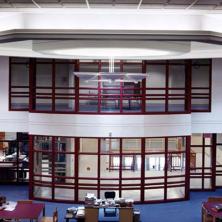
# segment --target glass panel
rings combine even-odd
[[[125,153],[141,153],[141,139],[122,139],[122,152]]]
[[[103,138],[102,138],[101,141],[101,153],[106,153],[110,154],[108,153],[113,154],[111,153],[115,154],[120,152],[120,139]]]
[[[165,112],[165,100],[157,99],[156,100],[154,99],[152,100],[146,100],[146,112]]]
[[[52,64],[36,64],[36,84],[37,88],[39,86],[51,87],[52,85]]]
[[[185,187],[183,186],[181,187],[179,187],[167,188],[167,199],[172,199],[185,198]]]
[[[61,137],[56,137],[55,140],[55,151],[60,152],[75,152],[75,138]]]
[[[166,86],[166,66],[164,65],[147,65],[147,73],[149,73],[149,76],[146,80],[146,87],[149,88],[157,87],[160,88],[165,88]]]
[[[65,182],[66,179],[63,177],[74,177],[74,156],[73,154],[57,153],[55,156],[54,174],[55,176],[59,176],[61,177],[59,181],[60,182]],[[58,180],[57,181],[58,183]]]
[[[123,155],[122,158],[122,177],[128,178],[132,178],[135,177],[140,178],[141,176],[141,156],[139,155]],[[129,181],[130,183],[133,181]]]
[[[183,65],[169,65],[169,87],[176,87],[174,88],[180,87],[184,88],[185,86],[185,66]]]
[[[96,99],[86,100],[85,98],[84,100],[82,99],[80,100],[79,101],[79,111],[82,112],[98,112],[98,100]]]
[[[146,189],[145,192],[145,199],[146,201],[157,200],[163,200],[164,198],[164,188],[157,188],[155,189]]]
[[[87,153],[97,153],[98,151],[98,139],[97,139],[81,138],[80,141],[80,148],[79,152],[82,153],[86,152]]]
[[[119,156],[109,155],[101,155],[100,158],[100,174],[101,178],[111,178],[114,180],[112,181],[108,181],[111,183],[115,182],[115,180],[119,178],[119,176],[120,160]]]
[[[98,167],[98,156],[96,155],[81,155],[83,154],[79,155],[79,177],[86,177],[88,178],[93,177],[97,177]]]
[[[48,199],[52,199],[52,189],[51,187],[37,186],[35,184],[34,189],[34,197],[39,198]]]
[[[183,99],[169,99],[168,102],[168,111],[171,112],[181,112],[185,111],[185,100]],[[171,96],[170,98],[172,98]]]
[[[202,189],[202,178],[190,178],[190,188],[193,189]]]
[[[128,199],[133,199],[135,201],[140,201],[140,190],[138,189],[139,190],[133,189],[135,190],[122,190],[122,197]]]
[[[74,189],[59,188],[55,188],[55,199],[66,200],[70,200],[74,201]]]
[[[192,134],[191,139],[191,145],[202,145],[203,143],[203,138],[202,134]]]
[[[11,97],[11,109],[28,109],[29,107],[29,100],[28,96],[27,98],[21,97],[23,98],[17,97]]]
[[[148,152],[165,152],[165,139],[163,138],[146,138],[145,143],[145,151]]]
[[[52,109],[52,99],[38,99],[37,97],[36,102],[36,110],[47,111],[51,111]]]
[[[185,143],[185,137],[171,137],[173,138],[168,138],[168,151],[174,151],[178,152],[185,151],[186,144]]]
[[[42,136],[34,136],[34,149],[37,150],[42,150],[47,151],[52,149],[52,137]]]
[[[29,65],[27,64],[11,64],[11,85],[14,86],[29,86]]]
[[[47,152],[48,153],[40,152],[35,152],[34,155],[34,174],[37,174],[51,176],[52,174],[52,154]],[[48,180],[48,177],[45,177],[46,181]]]
[[[217,143],[221,143],[222,145],[222,134],[217,134]]]
[[[192,87],[209,87],[209,81],[210,71],[210,67],[208,66],[200,66],[197,64],[192,66]]]
[[[117,97],[117,99],[111,100],[105,99],[107,100],[102,100],[101,103],[101,111],[104,112],[120,112],[120,101]]]

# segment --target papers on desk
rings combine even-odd
[[[17,204],[16,202],[9,201],[7,204],[3,205],[4,209],[4,210],[8,211],[12,211],[16,209],[15,208]]]
[[[85,216],[85,207],[83,206],[79,206],[77,209],[76,218],[80,218]]]

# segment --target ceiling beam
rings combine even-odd
[[[140,9],[141,5],[143,1],[144,0],[140,0],[138,4],[137,9]]]
[[[35,0],[31,0],[32,2],[37,8],[41,8],[40,5],[35,2]]]
[[[199,0],[195,0],[187,7],[185,8],[188,9],[189,9],[193,7]]]
[[[87,0],[85,0],[86,4],[88,9],[90,9],[89,1]]]

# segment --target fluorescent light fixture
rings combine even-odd
[[[106,58],[115,57],[113,58],[120,57],[126,57],[130,55],[132,55],[136,57],[153,56],[165,56],[170,55],[171,52],[166,50],[155,49],[151,49],[129,48],[78,48],[74,49],[67,49],[53,50],[52,53],[58,55],[70,56],[77,57],[77,56],[84,57],[95,57]]]
[[[108,83],[115,82],[132,82],[137,83],[148,77],[148,74],[146,73],[131,73],[117,72],[119,73],[111,72],[103,72],[99,73],[95,72],[74,72],[73,74],[80,78],[80,80],[82,80],[86,82],[110,82]],[[99,80],[98,76],[102,77]]]

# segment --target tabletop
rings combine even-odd
[[[15,209],[11,211],[5,210],[0,210],[0,218],[5,219],[38,219],[42,211],[44,215],[45,204],[41,203],[18,203],[15,208]]]

